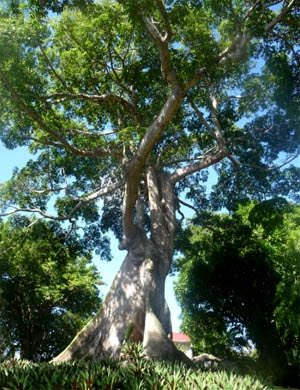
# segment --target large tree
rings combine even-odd
[[[247,346],[249,338],[255,343],[259,357],[260,364],[266,374],[290,386],[297,386],[299,379],[299,343],[300,327],[299,319],[300,293],[299,260],[300,252],[298,244],[300,231],[299,226],[299,206],[292,205],[282,198],[276,198],[258,203],[248,202],[240,205],[232,215],[212,214],[194,221],[182,233],[180,246],[183,256],[175,261],[180,272],[176,288],[176,294],[183,310],[183,329],[191,336],[194,347],[200,352],[208,350],[218,354],[230,356],[236,350]]]
[[[26,217],[16,216],[8,221],[0,223],[0,349],[4,356],[13,356],[18,351],[23,359],[38,360],[48,360],[56,355],[74,336],[93,314],[97,312],[101,303],[98,287],[102,282],[95,266],[91,264],[91,256],[72,234],[64,231],[57,222],[50,222],[46,223],[40,220],[30,221]],[[31,222],[32,226],[28,227]]]
[[[120,240],[120,248],[126,250],[127,254],[100,312],[77,336],[65,351],[57,357],[56,361],[84,357],[118,356],[122,342],[129,334],[132,340],[143,340],[148,356],[177,359],[178,353],[167,336],[171,331],[169,310],[164,297],[164,284],[172,262],[173,244],[180,193],[185,193],[199,203],[203,194],[202,182],[205,178],[205,169],[219,162],[221,185],[218,195],[227,188],[248,190],[252,198],[257,195],[258,180],[266,196],[277,190],[274,183],[275,177],[282,193],[288,194],[298,176],[295,169],[276,169],[274,164],[279,156],[291,160],[298,152],[297,104],[299,93],[297,73],[299,58],[297,43],[299,20],[295,1],[153,1],[90,1],[39,2],[32,0],[3,7],[0,37],[0,92],[2,109],[0,119],[1,137],[6,146],[28,145],[36,157],[2,186],[1,194],[3,213],[30,212],[78,225],[85,230],[84,237],[104,251],[105,231],[111,229]],[[54,194],[57,215],[50,215],[47,204]]]

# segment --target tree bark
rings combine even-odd
[[[125,341],[138,341],[143,342],[146,353],[149,357],[173,360],[187,360],[175,347],[169,337],[172,332],[170,313],[168,306],[165,300],[165,281],[171,266],[173,247],[173,239],[175,227],[174,194],[173,186],[167,175],[156,173],[154,168],[149,168],[147,174],[148,201],[150,210],[151,230],[149,239],[145,231],[141,229],[141,216],[137,215],[135,227],[135,235],[126,245],[128,252],[122,265],[101,308],[94,318],[79,332],[67,348],[52,361],[58,362],[84,358],[95,360],[106,358],[119,358],[122,345]],[[141,203],[139,198],[138,207],[140,213]]]

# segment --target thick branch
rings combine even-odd
[[[125,241],[135,234],[134,213],[135,208],[138,197],[138,188],[139,176],[150,153],[157,142],[160,138],[163,131],[172,120],[180,107],[186,93],[178,86],[173,85],[172,91],[158,115],[149,127],[138,148],[136,155],[128,164],[125,169],[127,174],[124,199],[123,204],[123,232]],[[159,39],[158,45],[161,50],[164,46],[167,51],[169,50],[165,47],[166,43],[161,41],[155,34],[159,34],[154,25],[148,18],[149,25],[155,29],[154,31],[155,39]],[[161,66],[166,66],[166,64]]]
[[[160,138],[163,131],[173,118],[180,106],[186,92],[178,85],[175,71],[172,66],[168,44],[170,37],[167,32],[163,37],[152,18],[141,10],[140,11],[141,18],[147,30],[159,51],[160,58],[163,77],[167,83],[171,85],[172,89],[170,94],[158,115],[149,127],[145,135],[141,141],[136,154],[134,158],[125,166],[126,176],[125,194],[123,204],[123,231],[125,241],[135,234],[136,227],[134,223],[134,212],[138,195],[138,183],[140,178],[140,174],[148,157],[154,146]],[[160,7],[160,12],[164,19],[167,16]],[[162,2],[159,7],[163,6]]]
[[[183,92],[179,89],[170,95],[160,112],[148,129],[138,148],[136,156],[129,162],[125,168],[126,183],[125,188],[125,192],[123,200],[123,232],[125,241],[130,239],[136,232],[136,227],[134,222],[135,208],[138,197],[138,189],[140,174],[148,157],[154,146],[161,136],[162,132],[171,121],[179,108],[184,97]]]
[[[173,251],[173,237],[175,229],[174,193],[173,189],[173,185],[170,181],[167,175],[158,174],[153,167],[148,167],[147,172],[147,181],[149,201],[151,224],[151,232],[152,238],[161,252],[161,257],[166,259],[166,262],[168,262]]]
[[[144,229],[145,217],[145,209],[144,200],[142,197],[141,193],[140,192],[139,197],[136,203],[136,215],[137,225],[140,229]]]
[[[129,172],[131,176],[127,175],[125,185],[125,189],[123,199],[122,219],[123,231],[123,242],[120,244],[119,249],[127,249],[130,245],[136,234],[137,228],[134,220],[135,214],[135,208],[138,198],[138,193],[139,175],[133,175]]]
[[[187,166],[183,168],[180,168],[170,176],[171,182],[175,183],[187,176],[206,168],[219,162],[227,156],[227,152],[222,149],[218,149],[214,154],[204,155],[202,159],[198,162]]]
[[[166,29],[168,42],[171,38],[173,34],[172,29],[168,15],[163,0],[155,0],[155,2],[161,15]]]
[[[151,234],[154,241],[158,243],[162,238],[161,235],[162,216],[161,203],[161,199],[159,189],[158,178],[154,168],[150,166],[147,171],[147,182],[149,201],[150,212],[151,224]]]
[[[236,37],[233,41],[231,45],[224,50],[219,56],[218,61],[219,64],[222,64],[228,60],[237,61],[243,58],[244,54],[251,39],[251,36],[248,30],[243,32],[238,33]],[[264,26],[265,33],[270,30],[283,19],[286,14],[291,10],[293,6],[296,2],[296,0],[291,0],[287,6],[282,8],[281,12],[270,22]],[[250,8],[244,19],[244,23],[248,19],[256,7],[259,3],[257,0],[254,5]]]
[[[172,120],[177,112],[184,98],[184,92],[179,88],[171,93],[160,112],[148,129],[140,144],[138,149],[136,158],[132,161],[131,165],[141,169],[145,162],[149,154],[160,137],[163,131]]]
[[[245,33],[241,33],[237,34],[236,38],[233,40],[231,45],[221,52],[218,58],[218,64],[222,64],[228,60],[234,61],[238,61],[242,59],[246,51],[251,38],[250,34],[247,32],[243,32]]]
[[[287,6],[282,8],[281,12],[270,22],[266,25],[264,29],[266,32],[273,28],[275,25],[282,21],[285,15],[291,10],[293,6],[296,2],[296,0],[291,0]]]
[[[166,33],[164,37],[160,33],[151,17],[143,14],[142,17],[147,30],[152,38],[157,47],[159,51],[160,56],[162,73],[165,80],[168,83],[174,88],[178,85],[177,80],[176,73],[172,65],[168,44],[170,37],[168,31]]]

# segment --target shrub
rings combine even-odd
[[[195,368],[188,368],[181,364],[175,364],[164,362],[155,362],[141,357],[141,350],[131,350],[127,347],[126,359],[122,361],[109,361],[93,362],[77,361],[55,365],[47,363],[35,363],[19,360],[9,360],[0,364],[0,388],[4,390],[100,390],[133,390],[137,389],[150,390],[168,390],[172,389],[189,390],[212,390],[216,389],[237,390],[266,390],[271,388],[259,379],[248,375],[244,376],[224,371],[205,371]],[[131,355],[128,359],[128,350]]]

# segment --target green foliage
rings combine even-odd
[[[122,389],[127,390],[140,389],[167,390],[172,389],[201,390],[207,389],[250,390],[266,390],[271,388],[257,378],[248,375],[242,376],[223,371],[217,372],[204,372],[198,369],[189,369],[181,365],[177,365],[140,359],[138,363],[128,364],[121,362],[102,361],[95,363],[75,362],[56,365],[46,364],[35,364],[24,361],[8,361],[0,365],[0,385],[5,389],[21,388],[27,390],[38,388],[42,390],[51,389],[83,389],[87,390],[96,389]]]
[[[273,377],[292,383],[296,381],[296,370],[299,360],[299,352],[298,348],[300,331],[299,316],[299,219],[299,208],[288,204],[286,200],[280,198],[255,204],[249,202],[239,206],[232,215],[212,215],[197,221],[185,231],[179,244],[184,256],[177,261],[177,266],[180,272],[176,293],[183,310],[183,329],[191,336],[194,346],[199,352],[208,351],[217,354],[230,356],[234,350],[241,350],[248,345],[249,338],[255,343],[261,362]]]
[[[150,1],[104,1],[90,2],[86,0],[37,1],[6,0],[2,9],[0,24],[0,98],[2,109],[0,116],[0,138],[8,149],[26,144],[37,157],[23,169],[15,172],[10,182],[1,187],[1,208],[6,209],[13,205],[45,210],[52,196],[60,196],[55,205],[59,216],[69,214],[78,221],[81,217],[90,223],[103,217],[103,223],[94,224],[95,230],[107,225],[107,215],[112,229],[120,237],[120,213],[122,192],[105,198],[103,212],[89,205],[74,210],[74,205],[80,196],[88,194],[106,183],[121,180],[123,163],[133,158],[149,127],[160,111],[170,91],[161,74],[161,58],[142,21],[141,15],[150,13],[161,30],[172,28],[169,46],[171,63],[182,83],[196,74],[199,69],[205,69],[203,76],[189,93],[173,120],[164,130],[152,151],[149,160],[162,170],[176,169],[216,149],[216,140],[191,107],[189,99],[193,99],[213,130],[214,124],[210,103],[211,94],[219,100],[217,113],[228,150],[243,168],[236,170],[236,165],[226,162],[219,166],[219,180],[212,197],[213,207],[232,206],[236,200],[246,197],[259,198],[262,193],[270,196],[277,193],[296,197],[299,174],[298,168],[288,168],[279,172],[266,169],[266,163],[271,164],[284,152],[292,155],[298,153],[299,137],[299,69],[297,65],[299,21],[295,10],[277,28],[275,35],[261,31],[267,21],[275,16],[268,3],[258,5],[243,26],[250,4],[246,1],[179,1],[166,2],[165,14],[159,10],[158,3]],[[228,61],[223,65],[219,63],[219,56],[246,28],[254,37],[261,35],[262,39],[254,40],[239,61]],[[192,178],[183,184],[188,190],[195,187],[197,180]],[[259,61],[262,65],[254,72],[252,68]],[[230,98],[232,94],[242,95],[241,99]],[[45,190],[37,192],[34,188]]]
[[[91,262],[91,257],[87,249],[80,245],[78,239],[72,234],[68,235],[57,223],[51,222],[46,223],[39,220],[30,221],[24,217],[16,217],[8,221],[0,223],[0,241],[1,245],[0,256],[0,331],[1,335],[0,346],[2,353],[12,354],[16,351],[20,351],[22,357],[27,359],[42,360],[48,360],[64,348],[76,333],[94,312],[98,309],[101,302],[98,291],[98,286],[101,282],[100,276]]]

